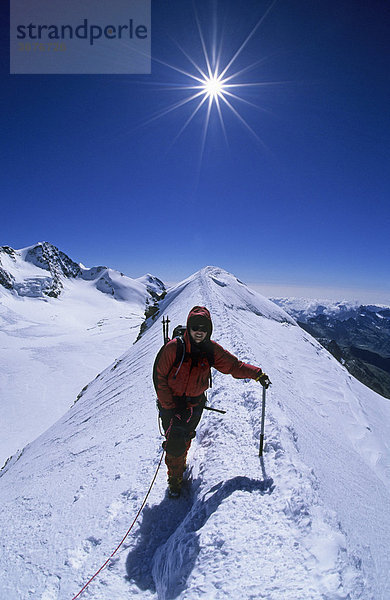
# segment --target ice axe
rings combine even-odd
[[[261,427],[260,440],[259,453],[259,457],[262,457],[263,453],[264,435],[265,415],[266,393],[266,387],[263,387],[262,394],[262,408]]]
[[[226,414],[226,411],[224,410],[213,408],[208,406],[204,406],[204,409],[210,411],[219,413],[224,414]]]

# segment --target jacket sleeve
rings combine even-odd
[[[175,403],[173,400],[173,395],[171,390],[168,385],[168,376],[176,359],[176,349],[177,341],[175,338],[165,346],[158,361],[157,368],[157,393],[158,399],[162,407],[166,409],[170,409],[175,408]]]
[[[249,378],[250,379],[255,379],[262,374],[262,369],[253,365],[248,364],[241,361],[236,357],[230,353],[221,346],[215,342],[213,342],[214,356],[214,368],[215,368],[222,373],[227,374],[231,374],[234,378],[241,379]]]

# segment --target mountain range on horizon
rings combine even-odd
[[[14,292],[21,297],[49,297],[58,298],[64,289],[63,280],[66,279],[70,280],[75,279],[93,282],[96,288],[103,293],[111,295],[117,300],[126,300],[129,296],[126,287],[130,287],[130,299],[133,300],[137,282],[140,288],[145,285],[150,295],[157,297],[166,290],[164,285],[159,279],[148,274],[138,279],[131,279],[119,272],[104,266],[98,266],[91,268],[86,268],[80,263],[75,262],[55,246],[47,242],[41,242],[19,250],[6,246],[0,246],[0,284],[6,289]]]
[[[311,300],[284,298],[271,298],[274,302],[285,309],[290,315],[294,317],[299,325],[314,337],[346,367],[351,374],[363,383],[386,398],[390,398],[390,307],[382,305],[363,305],[357,302],[327,302]]]
[[[271,300],[286,310],[297,322],[335,356],[358,380],[385,397],[390,398],[390,307],[382,305],[371,305],[341,300],[337,302],[299,298],[271,297]],[[158,277],[147,274],[137,279],[132,279],[117,271],[105,266],[97,266],[89,268],[75,261],[49,242],[41,242],[20,250],[15,250],[7,246],[0,247],[0,294],[2,288],[15,296],[40,299],[59,298],[66,293],[66,284],[72,281],[89,282],[92,287],[116,300],[134,302],[136,295],[140,304],[145,304],[145,317],[157,314],[158,301],[166,295],[166,286]],[[141,324],[140,334],[145,325]]]
[[[137,512],[159,462],[161,450],[151,373],[153,361],[162,341],[159,315],[169,315],[172,325],[184,322],[189,309],[196,303],[210,307],[216,341],[243,360],[263,367],[273,382],[268,390],[264,458],[258,459],[261,406],[260,386],[252,381],[238,381],[216,372],[208,396],[209,405],[226,410],[226,415],[205,414],[191,448],[183,498],[175,502],[166,497],[165,476],[160,472],[136,527],[104,571],[92,583],[86,594],[104,600],[141,597],[147,600],[179,600],[263,598],[281,600],[387,600],[390,593],[388,543],[390,532],[390,456],[388,446],[390,419],[390,402],[359,382],[284,310],[219,267],[206,267],[161,294],[145,322],[146,301],[134,305],[124,351],[120,354],[117,336],[123,333],[123,319],[106,311],[107,322],[93,326],[78,349],[74,338],[72,352],[68,353],[63,321],[75,307],[92,323],[100,310],[126,309],[128,301],[116,300],[112,294],[103,293],[89,280],[61,277],[62,289],[58,297],[22,297],[5,288],[0,297],[5,312],[7,340],[22,340],[12,358],[18,357],[35,332],[36,344],[24,364],[36,354],[44,361],[58,353],[64,370],[74,367],[69,358],[76,353],[79,361],[88,345],[105,347],[106,367],[88,381],[55,423],[11,458],[0,472],[2,551],[0,555],[0,595],[8,600],[65,600],[75,595],[115,548]],[[46,310],[41,315],[24,312],[22,326],[16,322],[15,306]],[[23,423],[31,418],[31,407],[24,409]],[[82,331],[73,324],[75,337]],[[52,327],[58,328],[56,341]]]

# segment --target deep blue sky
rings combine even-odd
[[[230,73],[265,58],[261,64],[241,76],[240,82],[286,82],[281,84],[243,89],[242,96],[263,110],[235,101],[234,105],[263,142],[256,140],[231,112],[224,110],[227,144],[214,108],[200,166],[201,142],[205,111],[200,111],[172,147],[171,143],[195,107],[194,103],[144,124],[157,112],[182,99],[189,92],[163,88],[162,83],[187,84],[188,79],[158,61],[195,72],[177,44],[201,64],[202,51],[191,0],[152,0],[152,75],[95,75],[9,75],[8,14],[3,14],[1,45],[1,198],[0,243],[19,248],[45,239],[88,266],[105,264],[134,277],[150,272],[167,281],[179,280],[205,265],[216,264],[251,282],[342,288],[379,291],[390,302],[389,202],[390,94],[390,4],[385,0],[279,0],[240,54]],[[210,41],[215,10],[220,34],[223,28],[222,60],[228,61],[271,4],[267,0],[196,1],[205,40]]]

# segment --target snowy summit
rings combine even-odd
[[[108,600],[139,598],[146,600],[250,600],[388,600],[390,595],[388,542],[390,538],[390,403],[351,377],[344,367],[294,321],[284,310],[247,287],[234,276],[216,267],[206,267],[171,289],[159,304],[159,318],[148,318],[141,338],[87,386],[74,406],[48,430],[9,461],[0,476],[2,548],[0,571],[0,596],[9,600],[71,600],[116,548],[141,505],[162,454],[151,372],[154,358],[162,343],[160,316],[168,315],[172,325],[183,324],[189,311],[195,304],[208,307],[214,324],[213,339],[242,360],[262,367],[273,382],[267,393],[264,461],[258,458],[262,390],[254,381],[238,381],[215,372],[207,404],[227,411],[225,415],[204,414],[190,451],[185,494],[177,500],[167,499],[165,469],[160,470],[147,504],[131,533],[105,569],[91,583],[81,597]]]

